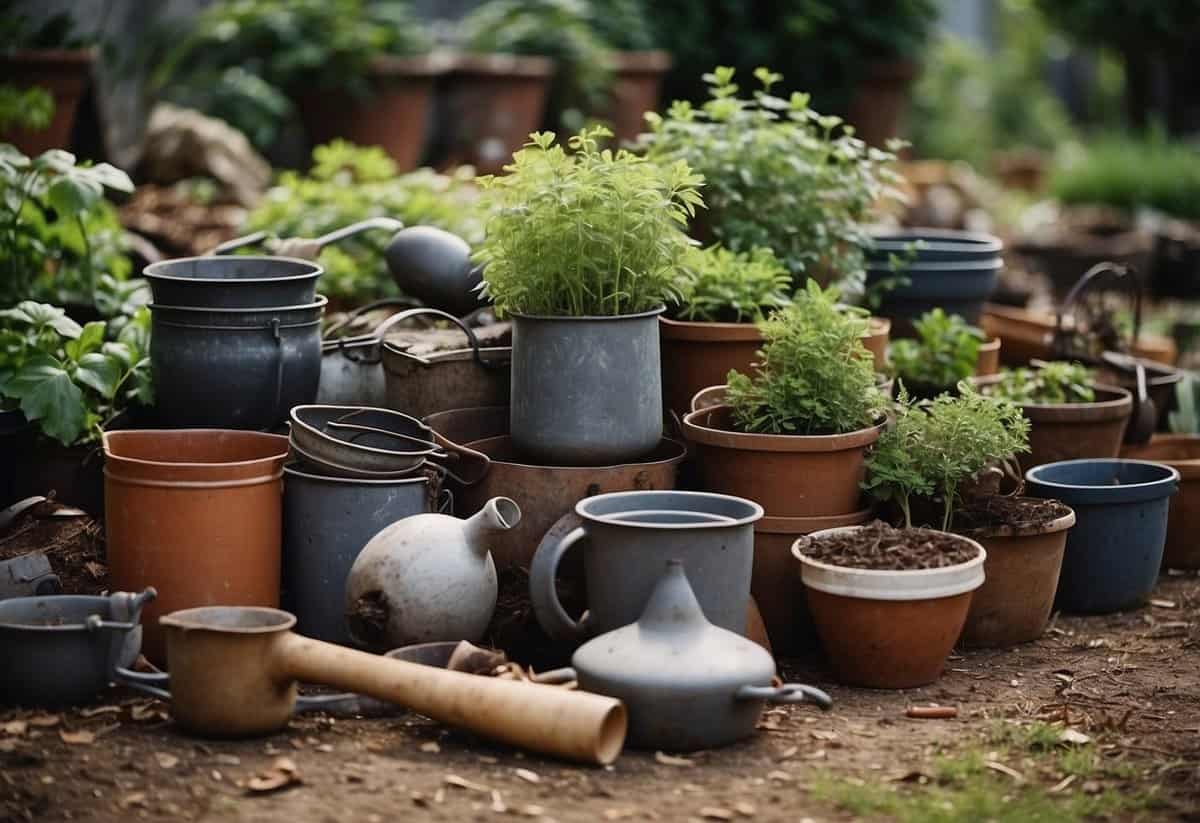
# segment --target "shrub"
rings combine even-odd
[[[680,304],[674,315],[682,320],[710,322],[760,322],[769,311],[790,304],[790,276],[769,249],[757,248],[740,254],[715,245],[704,249],[691,248],[684,258],[683,275],[679,280]]]
[[[1081,364],[1063,361],[1054,361],[1040,364],[1037,368],[1002,369],[998,381],[987,388],[987,394],[1017,404],[1064,404],[1093,402],[1095,398],[1093,372]]]

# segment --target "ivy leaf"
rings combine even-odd
[[[20,401],[20,408],[30,421],[39,421],[42,432],[65,445],[70,445],[78,439],[87,424],[83,394],[59,361],[45,353],[36,353],[13,375],[0,388],[3,393]]]
[[[78,338],[83,331],[75,321],[68,317],[63,309],[50,305],[27,300],[20,303],[14,308],[0,311],[0,317],[11,319],[39,328],[49,326],[62,336],[69,338]]]
[[[106,325],[103,321],[93,321],[85,325],[78,337],[65,343],[64,350],[70,360],[78,363],[84,356],[101,348],[103,344]]]
[[[93,352],[84,355],[80,360],[74,376],[79,382],[96,390],[106,399],[112,400],[121,381],[122,371],[119,361],[112,357],[97,352]]]

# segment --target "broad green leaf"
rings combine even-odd
[[[79,174],[85,174],[101,185],[114,190],[128,193],[133,191],[134,185],[126,172],[107,163],[101,163],[91,167],[79,170]]]
[[[86,427],[86,412],[82,392],[59,362],[48,355],[39,353],[33,356],[19,371],[6,381],[3,388],[4,393],[20,400],[20,408],[29,420],[39,422],[42,432],[67,446],[77,440]]]
[[[73,320],[67,316],[64,310],[58,307],[27,300],[20,303],[15,307],[11,309],[0,311],[0,317],[14,320],[38,328],[49,326],[63,337],[76,338],[82,333],[82,328]]]
[[[74,374],[76,380],[96,390],[106,399],[112,399],[122,377],[122,370],[120,362],[115,358],[96,352],[83,355]]]
[[[87,211],[99,201],[103,193],[102,186],[97,182],[84,177],[72,175],[59,177],[52,182],[48,191],[48,198],[51,206],[63,217],[74,217]]]
[[[70,361],[79,362],[84,355],[98,350],[103,345],[106,325],[103,321],[93,321],[85,325],[77,338],[68,341],[63,347]]]

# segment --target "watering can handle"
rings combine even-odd
[[[1058,308],[1053,341],[1054,357],[1061,358],[1069,355],[1064,326],[1065,319],[1091,283],[1102,275],[1111,274],[1119,281],[1128,286],[1133,302],[1134,312],[1134,321],[1129,348],[1132,352],[1140,334],[1142,290],[1143,290],[1141,278],[1134,267],[1107,261],[1092,265],[1072,287]]]
[[[171,701],[171,693],[167,690],[169,682],[169,674],[164,672],[152,673],[137,672],[121,666],[115,666],[113,678],[116,682],[136,690],[167,701]]]
[[[456,471],[439,462],[435,463],[437,470],[449,476],[464,486],[471,486],[483,480],[490,470],[492,460],[489,456],[479,451],[453,442],[435,431],[433,431],[433,441],[447,451],[446,456],[438,460],[455,460]]]
[[[815,704],[824,711],[831,709],[833,704],[832,698],[825,692],[817,688],[803,684],[795,683],[789,683],[779,686],[764,686],[746,685],[739,688],[735,695],[736,699],[743,700],[765,700],[776,703],[799,703],[810,702]]]
[[[281,239],[266,231],[259,231],[227,241],[216,246],[209,252],[210,256],[224,255],[241,248],[262,243],[267,245],[270,253],[311,259],[315,258],[324,246],[371,229],[387,229],[393,233],[405,227],[402,221],[387,217],[373,217],[338,229],[314,239],[300,238]]]
[[[530,569],[529,589],[531,601],[539,624],[553,639],[561,641],[580,641],[591,634],[586,613],[578,622],[571,618],[563,607],[556,588],[556,575],[563,555],[576,544],[588,537],[583,527],[577,527],[555,543],[539,545],[533,557]]]

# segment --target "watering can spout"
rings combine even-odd
[[[464,522],[464,531],[467,543],[481,555],[487,554],[489,548],[487,535],[509,530],[519,523],[522,515],[519,506],[511,499],[504,497],[496,497],[491,499],[475,514]]]

